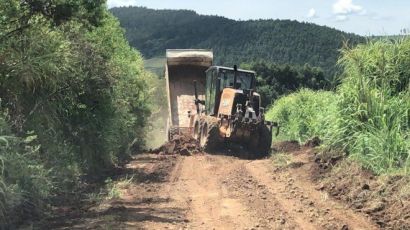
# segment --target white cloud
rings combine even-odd
[[[137,1],[139,0],[108,0],[107,3],[108,7],[110,8],[114,7],[127,6],[132,6],[137,5]]]
[[[358,15],[363,16],[367,14],[367,11],[361,5],[357,5],[353,3],[353,0],[336,0],[338,1],[333,4],[333,12],[336,16],[336,21],[345,21],[349,19],[348,15]]]
[[[318,16],[316,10],[313,8],[311,8],[308,13],[307,16],[307,18],[313,19],[314,18],[318,18]]]
[[[340,15],[357,14],[361,14],[365,13],[365,11],[362,6],[358,5],[355,5],[352,0],[338,0],[333,6],[333,13],[336,14]]]

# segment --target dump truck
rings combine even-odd
[[[182,50],[176,49],[166,50],[166,58],[165,71],[166,85],[168,101],[167,139],[170,140],[175,134],[183,134],[188,135],[191,131],[191,119],[188,115],[188,111],[196,111],[196,107],[194,102],[196,98],[193,83],[195,80],[197,83],[197,93],[198,99],[205,100],[205,88],[206,70],[212,66],[213,62],[213,52],[209,50],[197,49],[186,49]]]
[[[233,68],[220,66],[213,66],[213,53],[209,50],[167,50],[166,76],[167,84],[169,109],[168,138],[172,139],[173,135],[178,134],[192,135],[199,143],[202,149],[209,152],[216,151],[225,143],[236,143],[245,147],[254,155],[267,155],[271,148],[273,128],[277,128],[276,135],[279,130],[277,123],[265,120],[265,110],[261,105],[261,95],[255,92],[256,84],[256,75],[254,71],[238,69],[235,65]]]

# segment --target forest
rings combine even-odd
[[[332,80],[338,69],[336,65],[339,53],[338,49],[342,48],[343,42],[347,42],[352,46],[359,43],[365,42],[366,38],[353,34],[347,33],[327,27],[313,24],[287,20],[263,20],[237,21],[217,16],[209,16],[199,15],[193,11],[185,10],[156,10],[139,7],[122,7],[110,9],[112,13],[119,18],[121,25],[126,31],[126,35],[131,45],[139,50],[146,59],[165,55],[165,49],[180,48],[192,48],[213,49],[215,56],[215,64],[231,66],[237,64],[255,62],[263,60],[277,64],[308,65],[322,68],[327,79]]]
[[[301,89],[324,90],[330,90],[333,83],[326,79],[324,73],[321,68],[315,67],[311,67],[308,63],[303,66],[285,64],[287,65],[282,65],[261,61],[249,64],[242,64],[241,67],[245,69],[250,69],[256,72],[257,76],[257,82],[256,91],[261,95],[262,105],[264,107],[268,107],[279,98],[297,91]]]

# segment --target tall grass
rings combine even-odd
[[[287,138],[296,139],[303,141],[310,137],[317,136],[321,137],[329,147],[343,149],[352,158],[359,161],[366,167],[380,174],[400,171],[408,175],[410,168],[410,66],[410,38],[396,41],[377,41],[351,48],[347,46],[343,49],[339,64],[344,70],[342,83],[335,93],[327,92],[312,92],[304,90],[295,94],[285,97],[277,101],[268,113],[268,118],[279,121],[283,128],[283,136]]]
[[[340,97],[338,104],[340,115],[338,122],[338,129],[333,132],[333,145],[341,146],[354,158],[360,161],[367,167],[378,173],[384,173],[394,171],[398,169],[408,170],[410,151],[410,141],[409,137],[410,127],[409,119],[410,103],[410,90],[409,86],[410,72],[410,39],[395,41],[384,41],[370,42],[365,45],[360,45],[353,49],[347,48],[343,49],[341,58],[339,62],[344,69],[343,83],[338,90]]]
[[[334,93],[325,91],[314,91],[306,89],[303,89],[298,92],[282,98],[275,102],[274,106],[270,109],[266,115],[267,119],[276,121],[281,125],[280,132],[279,139],[284,140],[298,140],[299,142],[303,142],[312,137],[318,136],[323,138],[329,136],[328,132],[334,128],[337,117],[336,95]]]

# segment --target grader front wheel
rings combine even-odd
[[[200,140],[201,132],[201,128],[200,123],[199,121],[195,121],[193,132],[193,138],[198,141]]]
[[[202,125],[200,135],[200,145],[201,149],[208,152],[211,152],[216,151],[221,142],[219,135],[219,128],[216,122],[206,122]]]
[[[255,156],[260,157],[264,157],[270,154],[272,142],[272,133],[270,129],[266,126],[260,126],[260,127],[256,129],[250,142],[249,147],[250,150]]]

